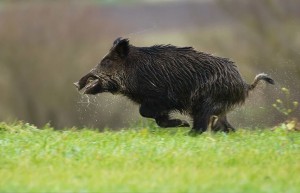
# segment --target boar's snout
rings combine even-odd
[[[80,79],[79,81],[74,83],[75,86],[78,90],[79,91],[83,89],[84,89],[83,94],[91,94],[93,95],[101,92],[102,88],[101,83],[98,77],[91,73],[89,73]]]

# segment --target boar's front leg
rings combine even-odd
[[[161,127],[167,128],[168,127],[189,127],[189,125],[186,121],[178,119],[170,119],[169,114],[169,110],[166,110],[167,108],[157,105],[149,104],[145,104],[145,103],[140,106],[140,114],[144,117],[150,118],[154,118],[155,119],[157,124]]]
[[[186,121],[178,119],[170,119],[169,114],[169,113],[163,113],[155,117],[156,123],[161,127],[167,128],[168,127],[189,127],[190,125]]]

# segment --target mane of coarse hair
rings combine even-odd
[[[154,54],[162,52],[167,52],[171,51],[178,52],[198,52],[192,47],[179,47],[169,44],[159,44],[148,47],[135,47],[138,48],[140,52],[147,54]]]

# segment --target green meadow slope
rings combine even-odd
[[[18,123],[12,124],[0,123],[0,192],[211,192],[296,192],[300,192],[300,132],[289,132],[283,129],[279,128],[274,131],[264,130],[256,130],[252,131],[240,129],[235,133],[226,134],[222,133],[213,134],[208,132],[198,137],[191,137],[186,135],[187,129],[161,129],[151,125],[144,128],[134,128],[116,132],[99,132],[87,129],[79,130],[72,128],[62,131],[55,131],[47,126],[40,129],[28,124]]]

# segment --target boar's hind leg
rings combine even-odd
[[[217,121],[213,126],[212,124],[212,130],[216,132],[217,131],[221,131],[226,132],[235,131],[235,129],[228,121],[226,115],[219,117]]]
[[[208,127],[209,122],[211,115],[210,113],[201,111],[197,111],[199,112],[193,113],[192,118],[193,116],[193,127],[189,133],[191,135],[195,135],[200,134],[206,131]]]
[[[185,121],[177,119],[170,119],[168,110],[165,110],[165,108],[159,108],[159,106],[157,105],[148,105],[142,104],[140,107],[140,114],[144,117],[150,118],[154,118],[155,119],[157,124],[161,127],[189,127],[189,124]],[[157,108],[154,108],[155,107]]]

